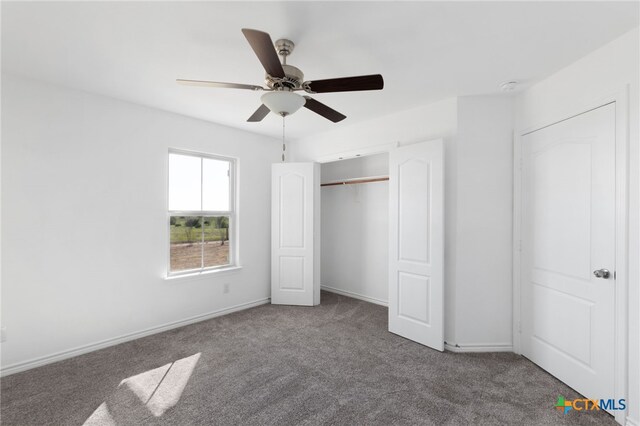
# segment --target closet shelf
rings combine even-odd
[[[369,177],[355,178],[338,181],[333,181],[325,183],[321,183],[321,187],[328,186],[333,186],[346,185],[368,183],[386,181],[390,180],[388,176],[371,176]]]

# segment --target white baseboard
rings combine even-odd
[[[371,303],[383,306],[388,306],[388,302],[383,300],[363,295],[356,293],[322,285],[320,290],[323,290],[334,293],[353,298],[365,301]]]
[[[630,417],[626,417],[626,421],[625,426],[640,426],[640,423],[634,419]]]
[[[245,303],[199,315],[132,333],[86,345],[44,356],[12,364],[0,369],[0,377],[6,376],[41,366],[77,356],[122,343],[130,341],[144,337],[217,317],[269,303],[271,298],[265,298],[250,302]]]
[[[513,344],[451,344],[445,342],[445,349],[452,352],[461,353],[484,352],[513,352]]]

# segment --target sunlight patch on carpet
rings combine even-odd
[[[139,400],[154,416],[159,417],[169,409],[177,404],[189,380],[200,357],[201,352],[193,355],[125,379],[121,381],[116,392],[127,390],[133,392]],[[96,425],[103,425],[108,426],[116,424],[109,410],[107,402],[103,402],[85,422],[83,426]]]
[[[103,402],[92,414],[84,423],[83,426],[91,426],[95,425],[106,426],[116,426],[117,424],[111,415],[108,409],[106,402]]]

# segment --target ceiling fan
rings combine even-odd
[[[291,54],[294,48],[294,43],[286,39],[280,39],[273,43],[268,33],[252,29],[242,29],[243,33],[266,71],[265,80],[266,87],[253,85],[196,80],[176,79],[181,84],[219,88],[244,89],[258,91],[268,91],[261,97],[262,105],[249,117],[248,122],[260,122],[270,111],[284,117],[295,112],[303,106],[335,123],[344,120],[346,116],[307,95],[303,96],[293,93],[297,91],[303,91],[309,94],[319,93],[376,90],[383,90],[384,82],[380,74],[318,80],[304,81],[304,73],[298,68],[287,64],[287,56]],[[277,56],[282,56],[282,64]]]

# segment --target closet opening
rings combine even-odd
[[[385,306],[388,306],[389,226],[389,153],[381,153],[324,163],[321,166],[321,289],[327,291]]]

